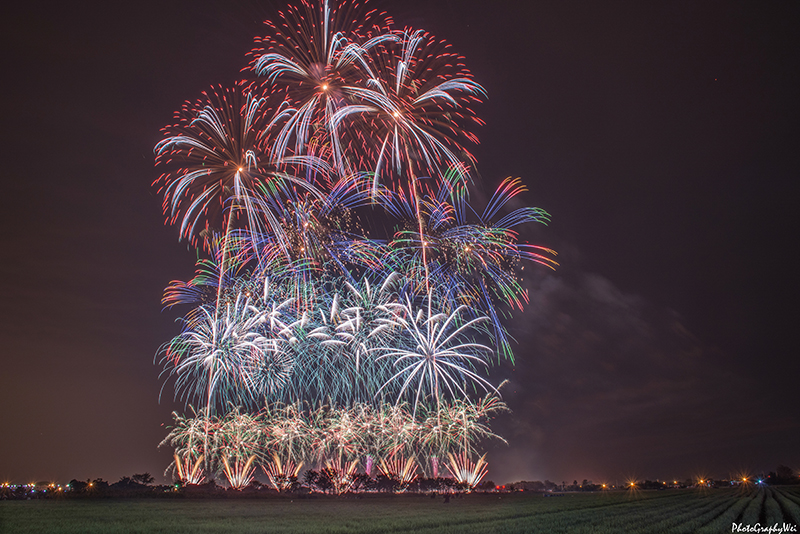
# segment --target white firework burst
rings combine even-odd
[[[393,346],[376,348],[381,353],[378,359],[391,359],[396,372],[381,386],[380,390],[393,388],[399,384],[397,402],[408,392],[413,392],[414,414],[421,400],[428,398],[439,402],[444,393],[453,398],[466,397],[468,384],[486,391],[496,390],[488,381],[475,372],[475,366],[488,367],[488,359],[491,349],[485,345],[475,342],[468,337],[480,323],[489,320],[484,315],[464,321],[460,315],[468,310],[466,306],[460,306],[448,314],[434,310],[432,294],[428,292],[426,309],[417,309],[412,303],[410,297],[406,296],[405,303],[390,303],[380,307],[389,315],[378,328],[387,327],[402,332]]]

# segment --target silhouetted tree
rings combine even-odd
[[[397,486],[397,482],[394,478],[383,475],[378,475],[376,478],[376,487],[378,491],[385,492],[393,492]]]
[[[486,480],[481,483],[477,488],[485,491],[494,490],[496,486],[494,482],[490,480]]]
[[[145,485],[151,485],[154,481],[154,477],[148,472],[140,474],[135,474],[131,477],[134,482]]]
[[[79,493],[83,493],[86,489],[88,485],[88,482],[81,481],[74,479],[69,482],[69,486],[73,492]]]
[[[353,476],[352,490],[355,491],[366,489],[368,489],[373,482],[370,476],[365,473],[358,473]]]
[[[304,485],[310,489],[314,489],[319,475],[318,471],[312,470],[307,470],[304,475]]]
[[[326,493],[328,493],[332,489],[334,485],[333,480],[337,475],[337,471],[332,468],[325,468],[320,470],[316,479],[315,484],[318,489]]]
[[[771,485],[783,485],[796,484],[800,483],[797,474],[789,467],[785,465],[779,465],[776,470],[769,473],[766,480]]]

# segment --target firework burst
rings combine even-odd
[[[304,188],[312,188],[306,181],[279,171],[277,167],[268,165],[266,156],[258,147],[259,137],[265,129],[265,121],[269,114],[267,98],[246,91],[240,83],[231,89],[214,88],[203,93],[203,98],[194,103],[187,102],[176,116],[176,123],[163,129],[164,139],[155,146],[156,165],[166,171],[153,183],[164,197],[163,208],[168,223],[179,223],[179,235],[195,243],[200,235],[206,244],[215,233],[222,233],[238,224],[253,229],[262,229],[265,220],[274,232],[280,228],[264,206],[264,199],[273,199],[291,185]],[[288,163],[299,163],[293,159]]]
[[[487,465],[485,461],[485,454],[479,458],[477,462],[473,462],[470,458],[467,453],[463,453],[455,455],[448,453],[449,462],[447,466],[456,481],[463,486],[470,492],[481,482],[486,475],[488,471]]]
[[[199,308],[198,320],[166,346],[164,353],[165,364],[176,377],[176,395],[187,400],[200,400],[206,396],[210,405],[215,406],[229,404],[251,406],[260,405],[265,396],[280,388],[291,377],[293,363],[280,346],[283,340],[264,335],[264,325],[268,320],[267,313],[254,307],[248,298],[240,294],[233,303],[225,303],[225,310],[220,314],[207,306]]]
[[[467,384],[487,390],[494,390],[493,386],[475,370],[475,366],[488,367],[487,355],[491,353],[490,347],[469,340],[469,331],[488,319],[481,317],[462,321],[462,314],[468,307],[460,306],[448,314],[434,308],[432,294],[428,293],[425,307],[421,309],[414,306],[408,296],[404,304],[392,303],[383,307],[392,317],[383,320],[381,325],[401,331],[404,339],[396,346],[375,349],[380,353],[379,359],[390,359],[396,371],[380,389],[385,389],[394,383],[401,383],[396,399],[401,399],[408,392],[412,395],[415,412],[421,401],[432,400],[438,404],[443,396],[458,398],[469,395]]]
[[[342,136],[359,139],[365,150],[362,165],[367,165],[374,177],[372,193],[376,193],[382,177],[407,178],[398,183],[416,182],[418,176],[437,176],[449,168],[463,169],[463,159],[472,162],[474,157],[463,147],[462,140],[477,142],[477,138],[465,128],[467,122],[479,123],[470,106],[485,96],[485,91],[461,65],[462,58],[450,51],[450,46],[423,31],[404,30],[396,33],[397,39],[383,41],[369,51],[374,70],[365,87],[352,89],[357,102],[340,108],[332,117],[332,128],[343,131]]]
[[[276,491],[282,492],[290,490],[296,483],[298,475],[303,466],[303,462],[296,463],[292,460],[282,461],[277,454],[273,454],[272,460],[267,465],[262,466],[267,476],[270,483]]]
[[[340,171],[345,174],[352,170],[339,143],[333,119],[337,112],[351,100],[361,88],[359,84],[370,77],[369,50],[383,42],[398,39],[387,31],[391,21],[385,14],[369,9],[365,3],[345,1],[338,4],[325,0],[319,4],[304,2],[301,8],[290,6],[281,14],[278,24],[266,21],[271,33],[263,38],[257,38],[252,53],[251,69],[266,80],[269,87],[287,89],[287,95],[271,122],[269,127],[278,130],[270,147],[275,161],[289,154],[312,154],[325,153],[333,157]],[[293,138],[294,146],[289,148]]]

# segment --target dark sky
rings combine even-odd
[[[504,395],[514,412],[495,423],[510,445],[490,446],[490,477],[498,482],[526,479],[614,481],[629,477],[665,478],[767,471],[782,463],[800,469],[797,248],[800,88],[797,33],[800,5],[795,2],[495,2],[407,0],[380,4],[401,24],[426,29],[451,42],[490,97],[477,111],[488,124],[479,130],[478,167],[488,188],[508,175],[521,176],[530,188],[526,201],[553,214],[550,227],[531,229],[530,239],[560,251],[558,272],[533,269],[527,282],[532,304],[510,325],[518,341],[516,367],[499,369],[496,376],[511,378]],[[145,471],[161,476],[171,452],[157,449],[173,409],[170,386],[159,404],[160,370],[152,361],[159,346],[178,332],[173,311],[160,312],[161,289],[172,279],[185,279],[192,273],[194,256],[162,222],[159,200],[149,186],[155,177],[152,149],[176,108],[211,85],[235,80],[255,35],[284,2],[221,1],[29,3],[4,12],[2,23],[3,77],[0,101],[3,217],[0,404],[1,410],[0,479],[19,482],[119,477]]]

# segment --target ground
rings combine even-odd
[[[407,495],[370,495],[347,497],[308,496],[304,497],[189,499],[73,499],[0,502],[0,532],[29,533],[230,533],[376,533],[380,532],[449,533],[489,533],[630,532],[653,533],[732,532],[732,524],[768,526],[790,524],[800,532],[800,487],[772,488],[744,488],[697,490],[628,491],[594,493],[574,493],[545,497],[541,493],[477,494],[451,498],[447,503],[443,496]]]

